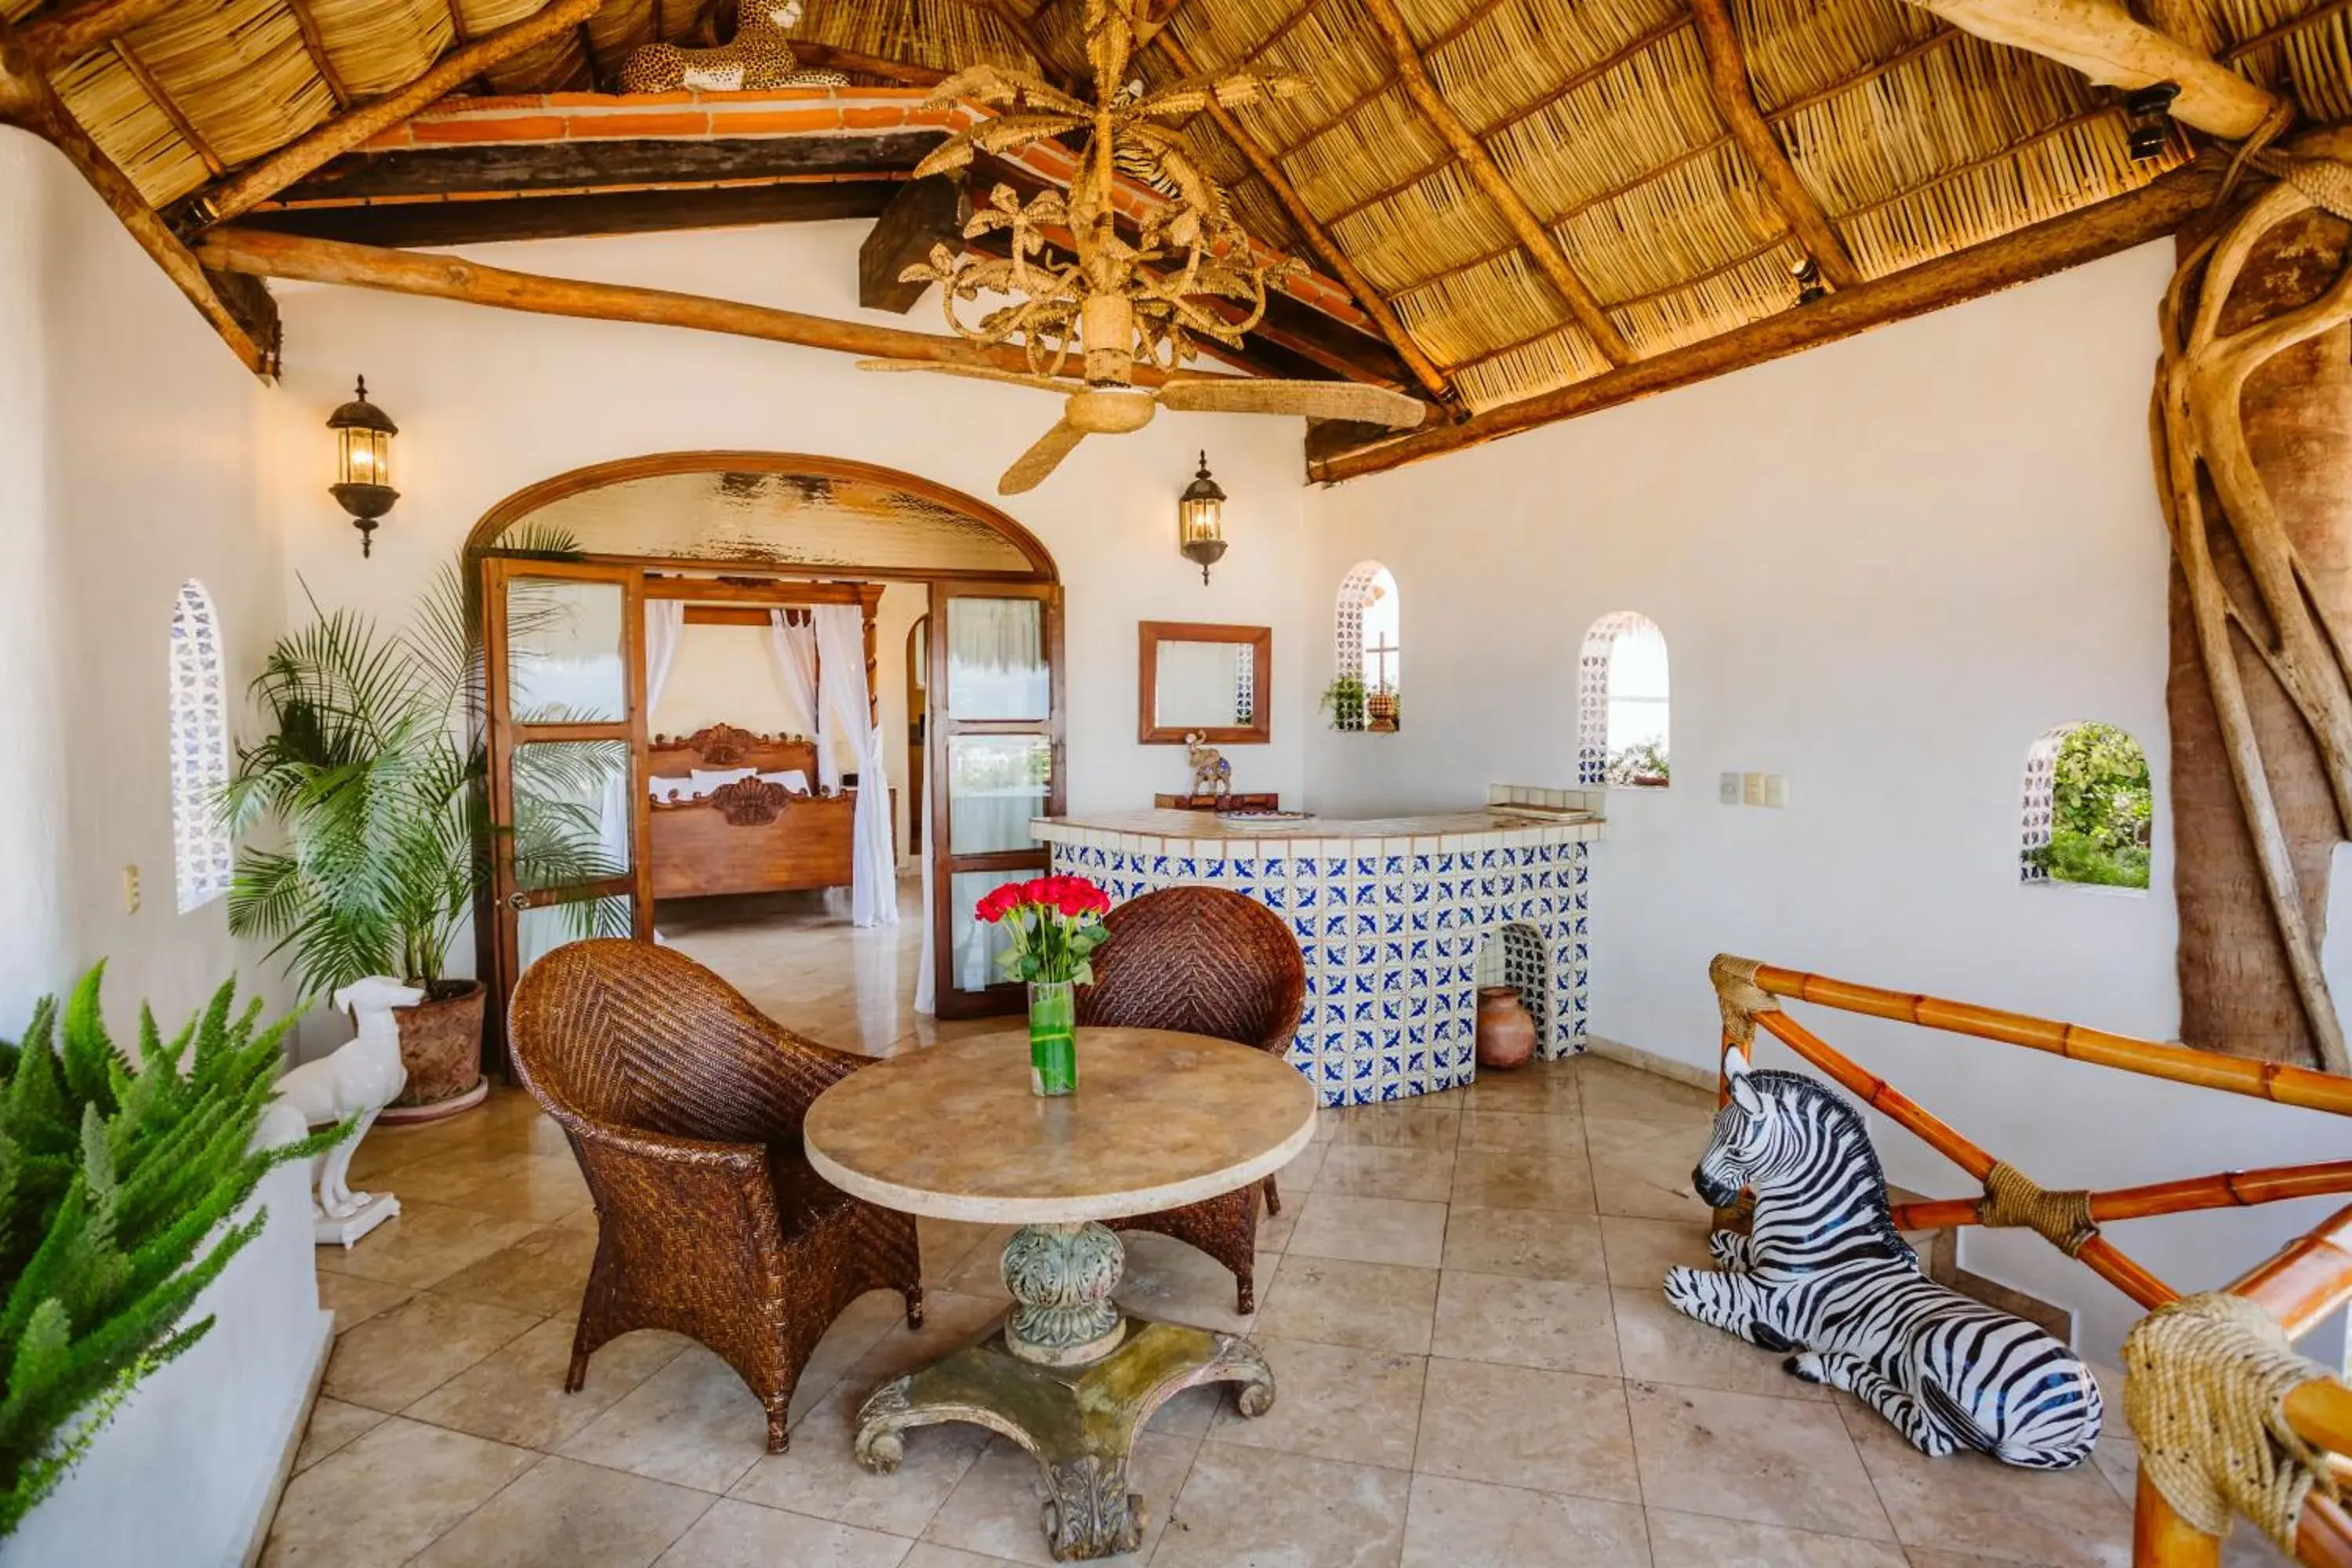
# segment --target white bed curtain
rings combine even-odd
[[[648,722],[668,681],[682,641],[686,605],[681,600],[648,600],[645,606],[646,710]],[[617,871],[628,869],[633,861],[635,807],[633,790],[645,785],[633,778],[633,767],[624,765],[606,777],[599,810],[599,852],[605,862]]]
[[[817,658],[816,631],[813,624],[792,624],[785,609],[771,609],[768,642],[782,691],[789,710],[788,726],[790,732],[814,736],[818,729]]]
[[[856,605],[819,605],[814,610],[819,685],[817,740],[821,779],[827,789],[839,788],[842,772],[837,754],[844,750],[856,756],[860,782],[855,811],[852,900],[854,926],[896,925],[898,918],[895,861],[890,842],[889,803],[883,728],[873,720],[866,665],[863,610]]]

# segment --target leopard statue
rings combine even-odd
[[[735,37],[727,44],[712,47],[688,47],[662,42],[640,47],[628,55],[621,74],[621,88],[631,94],[681,90],[740,90],[791,87],[846,85],[848,78],[837,70],[802,68],[787,31],[800,20],[803,0],[747,0]]]

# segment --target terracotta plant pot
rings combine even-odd
[[[1481,986],[1477,992],[1476,1060],[1482,1069],[1510,1069],[1522,1067],[1533,1058],[1536,1045],[1536,1025],[1522,1003],[1517,988],[1508,985]]]
[[[401,1053],[408,1079],[403,1092],[387,1110],[383,1120],[397,1121],[423,1121],[461,1110],[481,1100],[487,1089],[480,1064],[487,989],[475,981],[444,981],[436,984],[425,1001],[412,1007],[396,1009]]]

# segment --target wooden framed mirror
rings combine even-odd
[[[1271,669],[1271,628],[1266,626],[1145,621],[1139,624],[1139,741],[1143,743],[1181,744],[1193,733],[1214,744],[1266,743],[1270,737]]]

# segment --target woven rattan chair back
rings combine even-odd
[[[807,1104],[832,1080],[800,1059],[804,1047],[711,971],[672,949],[608,938],[571,943],[541,957],[521,978],[511,1003],[511,1037],[519,1067],[531,1089],[576,1115],[609,1125],[711,1141],[769,1143],[795,1133]]]
[[[1112,937],[1094,956],[1095,983],[1077,993],[1078,1021],[1088,1026],[1161,1028],[1206,1035],[1278,1052],[1286,1047],[1297,1028],[1306,984],[1300,947],[1284,921],[1260,903],[1223,889],[1187,886],[1150,893],[1118,906],[1105,919]]]

